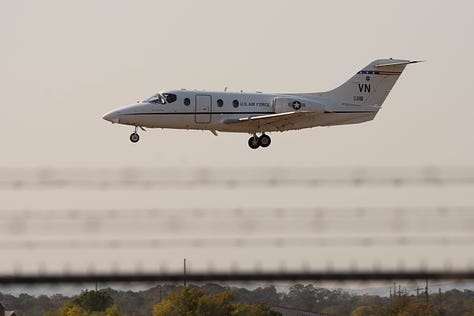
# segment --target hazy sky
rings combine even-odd
[[[61,0],[27,1],[3,1],[0,7],[1,48],[0,53],[0,139],[1,149],[0,166],[151,166],[184,165],[201,166],[294,165],[313,166],[348,165],[423,165],[470,164],[474,159],[472,87],[472,72],[474,68],[473,1],[248,1],[65,1]],[[161,90],[181,88],[193,89],[249,91],[280,92],[302,92],[323,91],[339,85],[372,60],[387,57],[425,60],[429,62],[407,67],[375,120],[361,125],[323,128],[272,134],[272,147],[264,150],[250,150],[246,144],[248,135],[221,133],[217,138],[209,132],[170,130],[148,130],[137,144],[131,144],[128,137],[133,128],[111,124],[101,119],[102,114],[116,107],[133,103]]]
[[[25,1],[3,1],[0,5],[0,168],[21,167],[157,167],[180,166],[203,167],[276,167],[473,165],[474,157],[474,107],[471,94],[474,65],[474,2],[470,1],[209,1],[175,1],[57,0]],[[101,118],[106,111],[144,99],[158,91],[181,88],[215,90],[279,92],[314,92],[328,90],[342,83],[374,59],[388,57],[428,61],[407,67],[374,121],[365,124],[313,129],[272,134],[272,144],[268,149],[250,150],[247,145],[248,135],[220,133],[217,138],[207,131],[153,130],[142,132],[140,142],[133,145],[128,139],[133,127],[110,124]],[[12,219],[1,222],[5,234],[13,233],[23,218],[16,218],[15,210],[93,210],[120,209],[133,213],[139,208],[233,208],[278,207],[290,210],[295,207],[474,206],[472,185],[448,187],[346,187],[336,190],[332,187],[251,188],[172,188],[168,190],[106,190],[0,189],[0,210],[13,210]],[[112,268],[117,262],[134,266],[133,260],[144,260],[155,268],[161,259],[178,269],[186,256],[195,266],[204,266],[222,254],[214,249],[207,253],[194,249],[190,252],[177,250],[165,256],[144,249],[144,257],[114,251],[99,263]],[[70,256],[39,251],[35,257],[27,248],[23,253],[7,253],[10,259],[0,266],[0,272],[14,270],[17,266],[35,269],[50,265],[75,268],[73,255],[80,255],[80,270],[94,262],[98,251],[76,253]],[[437,250],[403,248],[392,252],[400,261],[382,257],[395,265],[409,257],[415,267],[434,257],[439,266],[458,256],[464,259],[455,261],[460,266],[474,265],[472,244],[460,250],[455,247],[443,252],[448,258],[439,257]],[[336,260],[347,267],[358,260],[371,266],[371,257],[360,255],[350,248],[346,251],[337,250]],[[249,262],[266,263],[258,258],[264,252],[253,251],[245,256],[233,251],[223,258],[225,267],[244,258]],[[298,255],[314,260],[314,266],[325,266],[326,262],[317,252],[298,251]],[[43,232],[33,229],[20,237],[35,240]],[[17,235],[2,235],[16,240]],[[140,223],[131,228],[140,231]]]

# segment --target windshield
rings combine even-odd
[[[150,97],[145,100],[144,101],[144,102],[151,103],[165,104],[166,103],[164,98],[163,97],[160,93],[158,93]]]

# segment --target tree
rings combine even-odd
[[[283,301],[284,305],[293,306],[297,306],[302,309],[310,310],[321,309],[328,306],[328,302],[331,295],[331,291],[326,289],[314,287],[312,284],[306,285],[296,284],[291,286],[288,293]],[[339,296],[339,293],[336,294]]]
[[[73,300],[73,304],[78,306],[85,310],[88,313],[105,311],[109,307],[113,306],[113,300],[111,296],[107,292],[102,290],[96,291],[91,291],[85,290],[75,299]]]
[[[360,306],[353,310],[352,313],[349,315],[354,316],[373,316],[382,315],[382,310],[381,312],[382,307],[376,306]]]
[[[185,287],[181,292],[175,292],[171,293],[169,297],[165,300],[158,304],[154,306],[153,311],[153,316],[172,316],[176,315],[189,316],[196,315],[195,312],[197,309],[199,301],[204,295],[202,291],[196,288],[189,287]]]
[[[279,313],[272,312],[268,306],[263,304],[251,305],[241,303],[233,304],[231,301],[234,294],[230,291],[225,291],[220,293],[205,295],[201,289],[190,287],[186,287],[182,291],[173,293],[165,300],[153,307],[153,316],[199,316],[203,315],[208,316],[272,316],[279,315]]]
[[[124,316],[124,314],[122,314],[118,306],[117,305],[113,305],[112,307],[107,308],[105,312],[105,316]]]
[[[71,302],[69,302],[64,304],[59,313],[60,316],[86,316],[88,315],[87,311],[82,308],[79,306]]]
[[[414,316],[429,316],[433,315],[431,312],[430,305],[423,302],[419,302],[419,303],[410,304],[406,309],[407,315]]]
[[[238,304],[234,304],[234,309],[232,313],[229,315],[236,316],[281,316],[281,312],[271,311],[269,306],[265,304],[258,304],[248,305],[250,304],[236,303]]]
[[[95,311],[90,313],[83,308],[72,302],[66,302],[63,306],[58,312],[48,312],[43,315],[48,316],[125,316],[120,310],[118,306],[116,305],[109,307],[104,311]]]

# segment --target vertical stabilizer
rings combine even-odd
[[[417,61],[390,59],[381,59],[372,62],[354,75],[352,78],[337,88],[330,91],[320,93],[308,94],[306,96],[319,97],[337,100],[345,103],[359,105],[364,105],[381,106],[398,79],[407,65],[413,63],[417,63]]]

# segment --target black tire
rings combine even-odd
[[[249,147],[253,149],[257,149],[260,145],[260,139],[257,137],[252,136],[252,137],[249,138],[248,143]]]
[[[264,148],[268,147],[271,143],[271,138],[267,135],[263,134],[259,139],[260,146]]]
[[[130,136],[130,140],[133,144],[134,143],[138,142],[140,137],[139,136],[137,133],[132,133]]]

